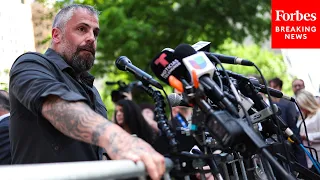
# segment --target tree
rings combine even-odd
[[[256,64],[261,71],[266,80],[267,81],[275,77],[279,77],[283,82],[283,88],[282,90],[285,94],[292,95],[291,84],[292,78],[290,77],[285,64],[283,58],[281,54],[276,54],[268,50],[262,48],[258,45],[254,44],[250,45],[243,45],[233,42],[230,39],[225,41],[222,45],[219,46],[218,51],[220,53],[239,57],[250,60]],[[246,76],[249,75],[259,75],[258,71],[253,67],[244,66],[238,65],[223,65],[226,69]]]
[[[249,0],[244,1],[236,0],[231,0],[227,1],[221,0],[156,0],[152,1],[146,0],[77,0],[73,2],[93,5],[101,11],[100,18],[100,27],[101,31],[98,40],[98,49],[97,64],[92,71],[93,74],[101,77],[110,72],[118,73],[116,69],[111,68],[114,64],[115,59],[121,55],[127,56],[137,66],[143,69],[147,69],[149,63],[155,55],[164,48],[169,47],[173,48],[182,43],[187,43],[192,44],[200,40],[204,40],[213,42],[213,49],[222,44],[227,37],[241,43],[243,39],[250,36],[257,42],[261,42],[268,38],[270,33],[270,18],[262,15],[270,11],[270,0],[263,1]],[[57,5],[60,6],[70,2],[69,0],[57,1]]]
[[[248,36],[252,37],[256,43],[264,42],[270,35],[270,15],[264,15],[269,13],[271,1],[269,0],[262,1],[250,0],[243,1],[237,0],[231,0],[227,1],[221,0],[155,0],[151,1],[147,0],[76,0],[72,2],[91,5],[95,6],[101,12],[99,20],[101,30],[98,38],[97,55],[96,64],[91,72],[97,77],[110,81],[124,80],[126,82],[134,80],[134,76],[121,72],[114,67],[114,63],[117,57],[121,55],[127,56],[131,60],[133,64],[151,74],[149,64],[155,56],[164,48],[169,47],[173,48],[182,43],[193,44],[201,40],[213,42],[212,48],[217,49],[228,38],[240,43]],[[103,91],[105,101],[107,106],[111,105],[110,94],[113,88],[109,87],[105,87]],[[70,3],[70,0],[56,1],[56,7],[60,8],[66,4]]]

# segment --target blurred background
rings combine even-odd
[[[117,0],[89,0],[73,1],[67,0],[63,1],[47,0],[0,0],[0,89],[8,89],[9,80],[8,75],[12,64],[16,58],[24,52],[31,51],[44,52],[49,46],[51,35],[51,25],[53,17],[59,8],[69,3],[81,3],[93,5],[100,11],[100,26],[101,32],[98,39],[98,45],[95,65],[91,72],[96,78],[95,84],[100,92],[108,109],[109,117],[114,111],[111,93],[128,88],[128,84],[136,79],[131,74],[118,71],[114,65],[116,58],[123,55],[131,59],[133,64],[153,75],[149,67],[150,61],[163,49],[167,47],[173,48],[182,43],[193,44],[201,40],[211,42],[211,51],[241,57],[253,61],[261,70],[267,80],[276,77],[280,78],[284,81],[283,90],[287,95],[293,95],[291,85],[293,78],[302,78],[305,82],[306,90],[318,95],[320,82],[319,67],[320,49],[271,49],[270,39],[271,15],[271,0],[248,0],[244,1],[236,0]],[[246,75],[258,74],[254,67],[249,67],[225,65],[226,69]],[[172,93],[172,88],[166,86],[167,93]],[[137,102],[141,98],[137,92],[135,96]]]

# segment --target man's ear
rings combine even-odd
[[[58,28],[53,28],[52,31],[52,41],[56,44],[60,42],[61,42],[62,36],[62,31]]]

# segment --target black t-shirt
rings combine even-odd
[[[107,111],[96,88],[93,85],[94,77],[88,73],[84,73],[77,79],[72,68],[52,49],[48,49],[43,56],[36,53],[26,53],[19,57],[14,63],[10,72],[10,78],[9,91],[11,107],[10,116],[10,136],[12,152],[12,164],[40,163],[59,162],[84,161],[98,160],[102,158],[102,148],[70,138],[60,132],[47,120],[42,116],[41,111],[43,100],[49,95],[55,95],[67,101],[82,101],[88,104],[94,111],[107,118]]]

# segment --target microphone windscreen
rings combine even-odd
[[[182,106],[187,107],[191,107],[188,103],[184,101],[182,95],[180,95],[176,93],[172,93],[168,95],[168,97],[171,107]]]
[[[190,45],[186,44],[182,44],[178,45],[175,49],[174,54],[174,58],[180,60],[178,61],[182,61],[183,58],[190,56],[194,54],[196,54],[196,52]]]
[[[168,95],[168,98],[170,103],[172,107],[178,106],[180,105],[182,100],[183,100],[181,96],[179,94],[175,93],[172,93]]]
[[[120,70],[125,71],[126,71],[126,66],[127,64],[131,64],[131,61],[125,56],[120,56],[120,58],[119,56],[115,62],[116,67]]]
[[[164,49],[163,51],[154,58],[150,65],[151,67],[151,69],[154,73],[159,79],[167,84],[169,84],[169,80],[168,79],[170,75],[172,75],[179,79],[187,74],[187,70],[181,61],[174,58],[174,52],[170,51],[172,50]]]

